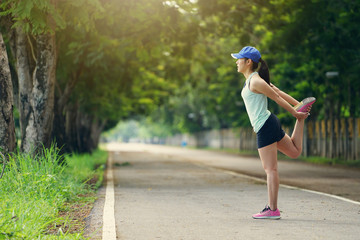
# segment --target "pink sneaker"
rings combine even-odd
[[[313,104],[316,100],[314,97],[309,97],[304,99],[301,102],[295,106],[294,107],[297,112],[307,112],[307,108]]]
[[[261,212],[253,215],[252,217],[255,219],[276,219],[276,220],[281,218],[279,209],[274,210],[271,210],[269,206],[266,206]]]

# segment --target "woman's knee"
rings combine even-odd
[[[274,166],[270,167],[264,167],[264,169],[267,175],[279,174],[278,173],[278,171],[277,166]]]
[[[294,150],[287,154],[290,158],[295,159],[296,159],[301,155],[302,149],[298,149]]]
[[[293,159],[294,159],[298,158],[301,154],[302,150],[302,146],[296,146],[292,140],[288,136],[287,138],[283,138],[283,140],[278,143],[278,149],[283,153],[289,157]]]

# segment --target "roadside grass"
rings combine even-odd
[[[94,202],[96,196],[94,192],[101,184],[107,156],[105,151],[97,150],[92,154],[65,156],[66,164],[60,165],[58,163],[60,157],[57,151],[53,148],[45,149],[43,155],[34,157],[26,154],[16,154],[10,158],[3,177],[0,181],[0,187],[1,191],[0,200],[0,239],[84,239],[83,235],[83,223],[72,216],[72,209],[78,209]]]
[[[331,158],[320,157],[314,156],[304,157],[300,156],[299,159],[299,161],[301,161],[318,164],[328,165],[339,166],[352,167],[356,168],[360,168],[360,160],[346,160],[338,158],[331,159]],[[286,159],[291,159],[286,156],[282,156]]]

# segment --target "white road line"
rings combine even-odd
[[[346,202],[358,205],[360,205],[360,202],[356,201],[346,198],[331,194],[327,193],[320,192],[312,190],[296,187],[284,184],[280,184],[280,187],[288,188],[289,189],[300,190],[304,192],[307,192],[316,194],[333,198]],[[245,178],[255,181],[265,183],[266,185],[266,180],[265,180],[261,178],[254,177],[240,173],[234,171],[222,169],[220,168],[207,166],[201,163],[190,162],[199,167],[206,168],[210,170],[215,170],[235,176],[239,176]]]
[[[358,205],[360,205],[360,202],[356,201],[346,198],[335,195],[330,194],[312,190],[305,189],[288,185],[282,184],[280,184],[280,186],[285,188],[297,190],[301,190],[302,191],[320,195],[329,197],[344,201],[350,203]],[[196,163],[194,164],[200,167],[204,167],[210,169],[214,169],[219,170],[225,173],[235,176],[239,176],[256,181],[261,182],[266,184],[266,180],[260,178],[254,177],[239,173],[230,170],[218,169],[220,168],[206,166],[202,164],[198,164]]]
[[[266,185],[266,180],[265,180],[261,178],[251,176],[243,174],[233,171],[229,170],[225,170],[220,168],[208,166],[206,164],[197,162],[187,158],[183,158],[183,161],[186,161],[191,163],[202,168],[205,168],[213,170],[219,170],[225,173],[236,176],[240,176],[249,179],[259,182],[265,183]],[[344,201],[350,203],[358,205],[360,205],[360,202],[346,198],[331,194],[321,192],[312,190],[305,189],[288,185],[282,184],[279,185],[284,188],[300,190],[302,191],[320,195],[329,197]],[[172,155],[175,156],[177,155]]]
[[[114,189],[113,168],[112,170],[113,161],[113,157],[111,153],[109,155],[107,170],[106,179],[107,177],[106,191],[104,208],[103,215],[103,226],[102,239],[105,240],[115,240],[116,238],[115,214],[114,204],[115,202]]]

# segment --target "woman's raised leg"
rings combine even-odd
[[[292,158],[296,158],[300,155],[302,151],[303,135],[304,125],[305,119],[297,119],[295,125],[291,138],[286,134],[285,135],[277,144],[277,147],[279,151]]]

